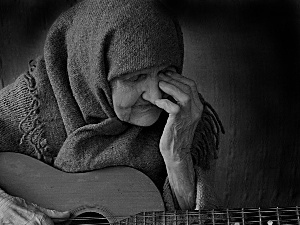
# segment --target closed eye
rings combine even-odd
[[[147,77],[147,74],[140,74],[133,76],[125,80],[131,82],[135,82],[143,80]]]
[[[162,73],[171,72],[176,72],[176,69],[173,67],[169,67],[164,69],[158,72]]]

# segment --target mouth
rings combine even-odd
[[[148,108],[155,107],[155,105],[151,104],[138,104],[140,105],[136,105],[135,108]]]
[[[145,111],[152,110],[157,108],[158,107],[152,104],[139,104],[141,105],[136,105],[134,108],[140,111]]]

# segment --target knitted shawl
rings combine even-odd
[[[107,1],[89,0],[78,4],[58,18],[49,31],[44,50],[44,54],[47,73],[56,98],[61,116],[68,136],[57,156],[55,162],[55,166],[65,171],[74,172],[97,169],[103,166],[121,164],[130,149],[142,149],[140,142],[143,137],[138,137],[142,129],[122,122],[117,118],[113,108],[110,81],[123,75],[146,68],[163,65],[173,65],[182,71],[183,49],[182,34],[176,20],[172,18],[158,1],[154,0],[113,0]]]
[[[160,188],[166,177],[165,165],[159,151],[159,142],[167,116],[164,112],[157,122],[149,127],[140,127],[123,122],[118,119],[113,109],[110,81],[123,75],[143,69],[163,65],[174,65],[181,74],[184,53],[182,33],[178,22],[158,0],[111,0],[107,1],[87,0],[79,3],[61,15],[51,27],[46,40],[43,57],[38,59],[31,67],[31,69],[14,84],[0,93],[0,103],[4,105],[8,103],[14,105],[13,101],[4,100],[12,96],[16,101],[17,96],[26,100],[14,108],[7,107],[16,114],[10,114],[8,121],[18,122],[22,135],[16,135],[20,140],[21,151],[26,152],[25,142],[29,142],[34,148],[38,158],[66,172],[76,172],[93,170],[109,166],[122,165],[134,167],[148,175]],[[205,169],[209,168],[209,161],[217,156],[220,128],[223,132],[223,127],[211,106],[199,95],[204,106],[202,117],[195,134],[191,151],[195,165]],[[17,131],[10,132],[3,126],[0,133],[12,138]],[[23,94],[14,94],[9,90],[19,88]],[[0,110],[2,114],[8,115],[7,108],[1,106]],[[15,112],[23,107],[22,116]],[[25,96],[29,96],[33,99],[31,103]],[[20,118],[12,116],[17,114]]]

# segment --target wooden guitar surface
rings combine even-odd
[[[229,225],[300,225],[300,207],[296,206],[283,208],[277,207],[263,209],[261,208],[222,209],[164,212],[164,205],[159,192],[149,178],[142,173],[134,169],[127,167],[111,167],[95,171],[83,173],[66,173],[49,166],[37,160],[25,155],[14,153],[0,153],[0,187],[13,196],[18,196],[23,198],[29,202],[35,203],[43,207],[63,211],[68,210],[72,212],[72,216],[67,223],[68,224],[79,215],[86,212],[95,212],[101,214],[111,223],[117,222],[116,225],[125,225],[129,224],[140,225],[147,225],[161,224],[166,225],[183,224],[188,225],[192,224]],[[102,223],[93,223],[89,222],[88,224],[104,224]]]
[[[130,167],[111,167],[89,172],[81,173],[65,173],[28,156],[16,153],[6,153],[0,153],[0,187],[10,195],[17,196],[43,207],[63,211],[69,210],[73,212],[73,216],[86,212],[96,212],[101,214],[107,218],[111,223],[135,214],[146,211],[159,211],[164,210],[164,205],[159,192],[156,187],[150,179],[142,173]]]

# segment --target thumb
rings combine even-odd
[[[39,210],[50,218],[53,219],[68,219],[70,217],[70,213],[69,211],[61,212],[56,210],[48,209],[38,206],[38,208]]]
[[[155,100],[154,104],[160,108],[166,111],[167,113],[172,114],[177,114],[179,112],[180,108],[178,105],[167,99],[159,99]]]

